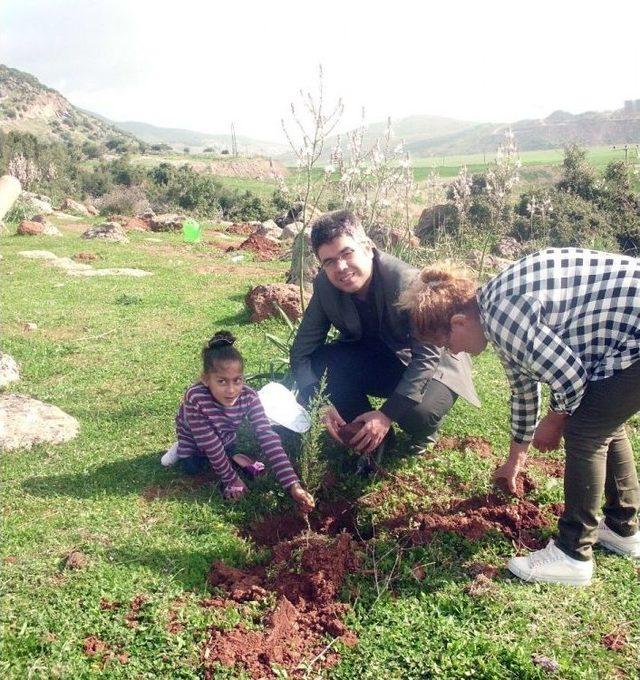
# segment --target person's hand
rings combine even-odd
[[[550,411],[539,423],[535,431],[532,444],[537,449],[542,452],[546,452],[555,450],[559,448],[565,424],[568,414]]]
[[[495,470],[493,474],[493,481],[499,488],[508,490],[507,491],[511,494],[515,495],[517,490],[516,481],[520,468],[520,464],[516,461],[509,459]]]
[[[346,424],[345,422],[333,405],[328,405],[324,410],[322,414],[322,419],[326,429],[335,441],[342,443],[338,433],[338,429]]]
[[[294,501],[296,502],[300,509],[305,514],[307,514],[315,508],[315,501],[312,495],[305,490],[300,483],[296,482],[289,488],[289,492]]]
[[[391,419],[380,411],[374,410],[363,414],[355,418],[353,422],[365,422],[364,426],[354,435],[349,444],[353,448],[362,454],[371,454],[382,441],[388,432],[391,426]]]
[[[246,493],[248,492],[248,488],[240,478],[237,478],[224,487],[223,493],[223,497],[227,500],[237,500]]]

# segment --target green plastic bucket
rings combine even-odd
[[[195,220],[189,219],[184,222],[182,227],[183,233],[184,241],[188,243],[196,243],[200,242],[202,235],[202,228],[199,222]]]

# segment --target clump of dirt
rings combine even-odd
[[[467,565],[467,570],[469,574],[475,577],[482,575],[490,579],[494,578],[498,571],[498,567],[482,562],[474,562]]]
[[[507,479],[500,477],[494,479],[493,483],[495,488],[504,495],[508,497],[524,498],[525,495],[538,487],[533,480],[529,478],[526,474],[521,473],[516,477],[515,488],[515,492],[511,492],[507,485]]]
[[[225,231],[228,233],[243,235],[249,235],[253,234],[256,229],[256,227],[248,223],[235,223],[226,227]]]
[[[232,246],[227,249],[227,253],[237,250],[243,250],[255,253],[258,259],[263,261],[277,258],[281,249],[279,244],[259,234],[252,234],[236,248]]]
[[[248,630],[241,625],[229,631],[212,628],[203,648],[202,659],[205,669],[205,679],[215,678],[217,664],[241,667],[253,677],[274,677],[272,663],[281,666],[293,677],[298,677],[304,672],[298,669],[302,661],[316,657],[326,646],[324,635],[339,637],[344,644],[351,645],[357,642],[355,635],[347,629],[342,619],[348,605],[335,601],[346,574],[358,568],[361,561],[355,552],[353,539],[345,532],[334,538],[313,534],[278,543],[274,548],[272,561],[267,569],[260,572],[255,568],[245,571],[230,568],[217,562],[212,565],[208,578],[210,584],[225,588],[233,600],[236,595],[242,603],[249,595],[259,599],[269,592],[274,593],[277,599],[275,607],[264,617],[262,630]],[[325,655],[322,664],[326,667],[336,662],[339,656],[333,652]]]
[[[601,643],[608,649],[614,651],[621,651],[628,643],[627,631],[620,628],[602,636]]]
[[[547,516],[535,503],[523,500],[515,504],[498,494],[488,494],[463,500],[453,500],[444,506],[434,506],[430,512],[411,516],[399,516],[385,523],[388,528],[406,532],[410,545],[423,545],[428,543],[436,532],[453,532],[471,541],[481,540],[489,531],[498,531],[519,547],[534,549],[541,549],[545,543],[540,536],[540,530],[551,525]]]
[[[136,628],[140,622],[140,610],[147,600],[146,596],[140,595],[136,595],[131,602],[128,613],[124,616],[126,625],[131,628]]]
[[[109,662],[115,659],[122,664],[128,663],[129,657],[129,653],[125,652],[118,652],[111,649],[108,643],[100,639],[94,635],[89,635],[83,641],[83,647],[84,653],[88,656],[96,656],[102,658],[102,668]]]
[[[62,566],[64,569],[79,570],[87,567],[89,563],[89,558],[85,554],[80,551],[73,550],[67,555],[63,559]]]
[[[456,436],[442,436],[434,446],[434,451],[453,450],[458,450],[464,452],[469,451],[475,453],[483,458],[493,458],[493,453],[491,445],[485,438],[474,436],[458,437]]]
[[[483,597],[495,590],[495,582],[484,574],[478,574],[473,581],[465,586],[465,590],[471,597]]]
[[[257,545],[268,546],[273,546],[282,541],[290,540],[307,530],[308,526],[303,516],[298,513],[292,512],[287,514],[275,515],[270,515],[250,525],[246,533]],[[311,528],[318,533],[334,536],[345,530],[353,534],[356,533],[356,509],[354,504],[344,499],[331,502],[321,501],[318,505],[317,510],[308,516]]]

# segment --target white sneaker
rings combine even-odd
[[[160,460],[161,465],[165,467],[169,467],[174,465],[178,462],[179,458],[177,453],[178,447],[178,441],[169,448],[165,454],[163,454]]]
[[[554,541],[550,540],[546,548],[533,552],[527,556],[511,558],[506,566],[513,574],[526,581],[555,583],[578,586],[589,585],[593,571],[593,561],[581,561],[573,559],[557,548]]]
[[[598,526],[596,542],[612,552],[634,558],[640,558],[640,531],[636,531],[634,535],[627,537],[620,536],[608,527],[605,523],[604,519],[601,519]]]

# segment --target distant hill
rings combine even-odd
[[[632,110],[621,109],[613,112],[588,112],[575,115],[564,111],[555,111],[546,118],[537,120],[522,120],[511,123],[478,123],[434,116],[420,115],[392,121],[394,139],[403,139],[407,150],[413,157],[422,157],[476,153],[493,153],[504,140],[505,133],[510,127],[514,133],[520,150],[541,150],[561,147],[568,143],[575,142],[585,146],[602,146],[640,143],[640,102],[636,102]],[[362,144],[367,148],[386,133],[386,123],[379,122],[367,126]],[[328,158],[337,141],[337,137],[331,137],[325,144],[324,159]],[[282,162],[289,163],[294,159],[290,152],[281,157]],[[344,150],[347,135],[341,135],[341,143]]]
[[[130,134],[116,128],[104,120],[87,113],[75,107],[57,91],[44,85],[32,75],[0,64],[0,127],[4,132],[15,131],[31,133],[40,138],[52,141],[81,143],[88,142],[104,143],[110,140],[118,140],[130,144],[137,144],[137,140]]]
[[[514,133],[519,150],[541,150],[561,147],[568,143],[574,142],[586,146],[602,146],[640,143],[640,110],[636,113],[619,110],[611,112],[588,112],[576,115],[561,111],[554,112],[544,119],[534,120],[521,120],[510,124],[481,124],[449,134],[438,137],[418,139],[408,142],[407,147],[410,153],[417,157],[485,152],[493,152],[504,139],[505,131],[510,127]]]
[[[219,152],[224,149],[231,150],[231,135],[205,133],[183,129],[158,127],[147,123],[130,121],[122,122],[109,121],[110,124],[121,130],[134,135],[140,139],[150,144],[156,144],[163,143],[180,150],[186,146],[190,148],[192,152],[198,152],[209,146]],[[256,154],[270,156],[282,154],[287,149],[286,145],[273,142],[268,142],[238,135],[237,140],[238,149],[240,153],[250,155]]]

